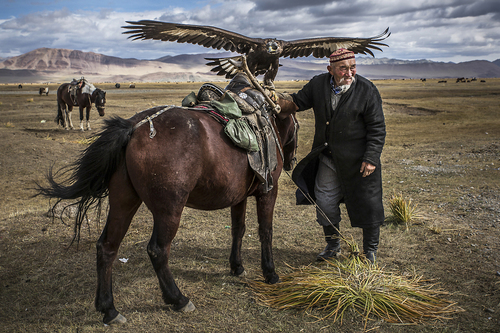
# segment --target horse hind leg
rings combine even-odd
[[[66,108],[64,109],[65,121],[65,129],[67,130],[71,129],[73,130],[74,128],[71,117],[72,113],[72,107],[68,106],[67,111]],[[68,127],[69,124],[69,129]]]
[[[184,205],[177,200],[168,200],[166,194],[157,198],[157,204],[152,207],[148,206],[153,213],[154,219],[154,226],[152,236],[147,248],[149,257],[157,275],[162,292],[164,303],[173,305],[175,311],[190,312],[195,310],[195,307],[189,299],[181,293],[175,282],[172,274],[169,268],[168,261],[172,242],[178,229],[182,212]]]
[[[112,267],[113,263],[116,259],[119,247],[130,225],[132,219],[142,202],[133,188],[127,175],[124,166],[114,174],[110,182],[109,189],[109,212],[106,224],[102,233],[96,245],[97,251],[97,288],[95,302],[95,306],[96,310],[104,314],[103,321],[106,325],[126,323],[126,319],[115,309],[112,290]]]

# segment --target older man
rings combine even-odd
[[[368,80],[356,74],[356,63],[354,53],[345,49],[339,49],[330,56],[330,64],[327,68],[328,72],[314,77],[299,91],[291,96],[300,111],[313,108],[315,119],[315,131],[312,150],[297,166],[293,173],[293,179],[298,185],[297,204],[307,204],[312,198],[318,206],[317,221],[323,228],[327,245],[316,259],[323,260],[337,256],[340,252],[339,227],[341,216],[339,204],[344,201],[352,226],[363,228],[363,252],[368,260],[374,263],[379,243],[380,226],[384,220],[380,156],[384,145],[386,132],[381,97],[375,85]]]

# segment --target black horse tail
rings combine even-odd
[[[129,141],[133,131],[134,123],[129,120],[118,117],[114,117],[105,121],[105,127],[103,131],[98,134],[97,139],[82,152],[77,160],[70,165],[59,170],[56,175],[60,172],[65,179],[59,183],[55,181],[52,167],[48,170],[47,179],[50,185],[46,188],[36,183],[38,194],[51,198],[59,199],[53,207],[53,212],[56,205],[63,200],[79,199],[73,205],[78,205],[78,212],[75,221],[75,234],[73,240],[80,238],[80,231],[81,225],[85,219],[88,209],[94,205],[100,206],[101,202],[108,194],[108,188],[110,179],[124,159],[125,149]]]

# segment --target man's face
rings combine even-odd
[[[336,86],[347,85],[352,84],[352,80],[356,73],[356,63],[355,59],[349,59],[345,60],[339,61],[327,66],[327,69],[334,79]]]

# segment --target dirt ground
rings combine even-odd
[[[321,315],[315,309],[308,314],[296,310],[278,311],[256,304],[244,280],[230,276],[228,263],[230,239],[229,210],[204,212],[186,209],[181,226],[172,248],[171,266],[180,288],[196,305],[197,311],[187,314],[176,313],[163,303],[156,278],[145,249],[152,229],[151,216],[144,206],[140,208],[120,249],[119,258],[127,259],[114,264],[114,284],[115,306],[129,321],[120,328],[102,326],[101,315],[92,308],[96,282],[95,263],[95,243],[105,220],[91,213],[89,224],[84,226],[80,245],[67,248],[73,234],[71,209],[62,221],[47,214],[51,203],[43,197],[33,197],[35,181],[44,183],[47,170],[52,166],[58,169],[73,162],[90,138],[100,130],[102,123],[94,107],[91,114],[92,131],[67,131],[55,125],[57,85],[49,85],[50,95],[38,95],[39,85],[25,85],[20,89],[15,85],[0,85],[0,186],[3,190],[0,203],[0,331],[5,332],[154,332],[362,332],[365,324],[357,313],[347,313],[342,323],[329,320],[317,321],[311,315]],[[371,318],[365,329],[371,332],[499,332],[500,323],[500,79],[489,79],[483,82],[437,84],[437,81],[399,80],[375,81],[384,101],[388,135],[383,155],[384,202],[389,216],[388,201],[392,193],[400,193],[418,204],[420,218],[406,231],[402,227],[387,225],[382,228],[379,262],[385,269],[401,274],[413,272],[430,280],[449,293],[447,298],[464,310],[447,319],[415,325],[394,325]],[[315,256],[324,246],[313,208],[295,205],[295,187],[288,175],[283,174],[280,180],[280,193],[275,212],[274,233],[274,259],[279,274],[286,274],[293,267],[315,264]],[[156,105],[180,104],[183,97],[199,88],[200,83],[159,84],[137,84],[135,89],[116,89],[113,83],[93,84],[107,91],[106,118],[114,115],[129,117],[140,111]],[[254,208],[250,199],[243,253],[248,279],[262,279],[260,268],[260,252]],[[313,121],[311,111],[299,113],[299,159],[309,152],[312,141]],[[360,229],[351,228],[344,208],[341,229],[360,242]],[[297,91],[305,82],[277,82],[278,91]],[[73,121],[78,128],[78,112],[73,112]]]

